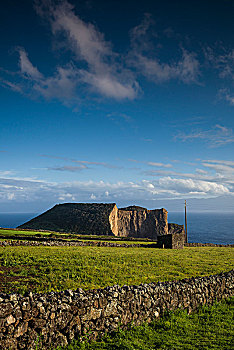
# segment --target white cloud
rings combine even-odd
[[[58,67],[56,71],[53,76],[44,79],[39,81],[35,80],[34,83],[34,90],[43,96],[47,99],[58,99],[64,102],[71,102],[77,100],[78,101],[76,94],[76,88],[79,81],[79,73],[76,68],[71,65],[64,67]]]
[[[80,165],[78,166],[59,166],[44,168],[48,170],[68,171],[77,171],[85,169],[92,169],[87,165],[92,165],[99,166],[110,169],[119,169],[120,167],[116,165],[104,162],[95,161],[79,160],[67,157],[56,156],[43,154],[39,156],[53,159],[62,160],[68,162],[77,163]]]
[[[6,202],[13,199],[17,202],[45,202],[56,203],[59,201],[71,201],[88,202],[92,200],[103,202],[107,200],[110,202],[123,201],[127,199],[133,202],[138,202],[148,200],[182,198],[211,198],[223,195],[234,196],[234,186],[233,175],[228,169],[207,167],[207,164],[214,165],[220,164],[204,163],[207,169],[223,172],[212,176],[203,174],[177,174],[177,178],[164,174],[151,180],[143,179],[140,181],[125,182],[121,181],[111,183],[106,181],[76,181],[56,183],[49,182],[32,179],[23,179],[11,177],[0,178],[0,198],[1,202]]]
[[[149,161],[151,162],[145,162],[138,160],[132,159],[128,159],[129,162],[133,162],[138,163],[146,164],[153,167],[169,168],[173,167],[172,166],[172,164],[159,162]]]
[[[0,79],[0,85],[3,87],[22,94],[24,93],[24,86],[19,85],[21,84],[15,83],[14,83],[5,79],[4,80],[1,76]]]
[[[234,163],[233,161],[221,160],[203,160],[203,166],[209,169],[210,170],[215,172],[217,180],[225,181],[227,183],[234,184]]]
[[[218,124],[208,130],[197,130],[190,133],[184,133],[180,132],[175,136],[175,140],[180,140],[184,142],[187,141],[202,140],[206,143],[211,147],[218,147],[226,145],[234,142],[234,137],[233,130],[224,126],[218,125]]]
[[[233,173],[234,176],[234,168],[230,166],[223,164],[212,164],[203,162],[203,166],[207,167],[211,169],[214,169],[216,172],[221,173]]]
[[[220,89],[218,93],[218,97],[221,99],[223,99],[227,101],[230,105],[234,105],[234,94],[230,92],[230,90],[226,88],[222,88],[224,89]]]
[[[37,68],[33,66],[29,59],[27,54],[24,49],[25,48],[18,48],[19,58],[19,65],[22,73],[29,77],[30,77],[37,80],[39,79],[39,80],[43,78],[42,74],[39,72]]]
[[[138,84],[135,80],[131,72],[123,67],[119,62],[119,55],[113,52],[110,43],[106,41],[103,34],[91,23],[84,22],[79,16],[75,14],[73,6],[66,1],[56,4],[50,1],[47,7],[45,1],[37,2],[37,10],[40,15],[44,15],[51,24],[53,35],[62,34],[66,37],[64,44],[76,57],[75,64],[77,64],[81,61],[87,65],[86,69],[80,67],[74,68],[74,72],[79,82],[89,85],[92,90],[99,93],[104,96],[119,99],[132,99],[136,97],[138,89]]]
[[[7,193],[7,199],[11,201],[15,199],[15,194],[13,193]]]
[[[61,171],[75,172],[80,171],[85,169],[89,169],[88,168],[86,165],[82,164],[78,166],[65,166],[51,167],[47,168],[48,170]]]
[[[205,52],[205,57],[206,55],[207,60],[211,65],[217,72],[219,76],[225,83],[234,81],[234,49],[231,48],[229,49],[222,47],[221,48],[219,44],[219,47],[214,50],[214,49],[209,47]],[[226,88],[221,88],[218,93],[218,96],[222,99],[224,99],[232,105],[234,105],[234,96],[233,91],[229,92],[231,91],[225,87]]]
[[[226,165],[233,167],[234,167],[234,161],[224,160],[215,160],[210,159],[206,160],[204,160],[202,161],[208,163],[212,163]]]
[[[226,186],[212,182],[204,181],[189,179],[174,179],[170,177],[167,177],[159,179],[159,184],[164,188],[175,190],[179,193],[185,193],[189,195],[191,195],[195,193],[197,194],[201,193],[201,195],[210,195],[208,194],[215,195],[219,195],[228,194],[229,190]]]
[[[71,195],[73,194],[68,193],[64,193],[64,194],[59,196],[58,199],[63,201],[67,200],[71,200],[74,201],[76,199],[75,196]]]
[[[166,164],[158,162],[148,162],[147,164],[151,166],[158,167],[170,168],[173,166],[170,164]]]
[[[226,100],[232,105],[234,105],[234,95],[227,94],[226,96]]]
[[[112,43],[107,41],[96,25],[83,20],[73,6],[66,1],[46,0],[34,0],[35,8],[39,16],[49,23],[52,34],[53,46],[60,52],[63,63],[56,66],[52,75],[46,76],[29,59],[30,55],[26,52],[25,48],[18,47],[20,73],[8,72],[9,78],[0,78],[0,84],[5,87],[34,98],[42,95],[46,99],[56,99],[69,106],[79,106],[82,99],[89,97],[94,98],[98,96],[120,100],[134,100],[141,92],[137,77],[141,75],[157,83],[162,83],[174,79],[187,83],[197,82],[200,72],[199,63],[195,54],[180,48],[178,43],[178,49],[181,53],[179,59],[173,60],[173,54],[170,62],[161,62],[157,55],[151,53],[153,46],[148,38],[149,29],[153,22],[148,14],[141,24],[131,30],[131,49],[127,48],[126,52],[119,53],[114,50]],[[154,34],[154,40],[158,37]]]
[[[156,58],[150,58],[141,54],[138,51],[135,55],[135,64],[140,73],[144,75],[148,79],[153,81],[156,83],[160,83],[168,81],[173,79],[177,79],[182,81],[186,83],[196,82],[199,74],[199,63],[194,54],[183,51],[181,60],[174,64],[162,63]]]
[[[206,57],[209,62],[216,68],[219,73],[219,76],[224,79],[234,80],[234,49],[227,49],[222,47],[222,48],[217,49],[215,50],[211,48],[208,48],[205,53],[206,53]],[[218,50],[221,53],[217,54]]]
[[[83,70],[81,73],[82,81],[88,84],[89,84],[93,91],[98,91],[103,95],[107,97],[112,97],[118,99],[123,99],[127,98],[130,99],[134,99],[136,96],[139,89],[139,84],[135,81],[132,83],[127,83],[127,79],[126,78],[126,83],[123,83],[114,78],[114,76],[108,74],[106,75],[100,75],[95,73],[91,73]]]
[[[203,169],[197,169],[195,170],[197,174],[200,174],[205,175],[209,173]]]
[[[151,17],[147,13],[141,24],[132,29],[130,33],[131,37],[132,50],[130,51],[129,58],[129,63],[136,67],[137,71],[148,79],[157,83],[162,83],[174,79],[180,80],[185,83],[196,83],[200,73],[200,65],[195,53],[191,53],[182,48],[182,57],[179,60],[168,63],[164,63],[158,58],[157,51],[154,44],[150,40],[150,33],[152,33],[152,26],[153,22]],[[154,34],[154,42],[156,36]]]
[[[0,169],[0,176],[5,176],[12,175],[15,173],[13,171],[9,170],[1,171]]]

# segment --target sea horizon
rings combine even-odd
[[[228,212],[206,211],[201,212],[197,211],[194,211],[187,213],[188,229],[188,238],[189,242],[194,243],[203,243],[226,244],[234,244],[234,212]],[[38,215],[40,213],[0,213],[0,227],[5,228],[15,228],[20,225]],[[180,224],[184,224],[184,212],[170,211],[168,214],[168,222]]]

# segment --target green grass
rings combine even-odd
[[[70,345],[66,347],[62,347],[56,348],[62,350],[92,350],[96,349],[107,350],[151,350],[155,349],[174,350],[189,350],[196,349],[201,350],[220,349],[233,350],[234,338],[234,329],[233,325],[234,309],[234,298],[231,299],[218,303],[212,306],[200,308],[197,313],[189,315],[185,311],[179,310],[169,313],[159,320],[151,323],[136,327],[133,327],[126,331],[119,331],[115,333],[107,335],[99,341],[89,343],[86,341],[75,341]]]
[[[61,291],[59,290],[82,288],[87,289],[98,288],[102,288],[109,285],[119,284],[120,285],[128,284],[128,285],[161,281],[172,280],[218,273],[232,269],[234,264],[234,252],[233,248],[212,247],[186,248],[182,250],[168,250],[148,248],[135,248],[85,247],[45,247],[41,246],[37,247],[8,247],[0,247],[0,291],[5,292],[18,292],[23,293],[29,290],[35,292]]]
[[[7,229],[0,229],[0,235],[3,236],[10,236],[14,235],[17,236],[17,235],[22,236],[33,236],[38,235],[47,236],[51,235],[51,232],[32,231],[21,230]]]
[[[155,244],[155,242],[150,240],[146,238],[144,239],[140,239],[124,237],[105,236],[91,235],[84,235],[65,233],[61,233],[49,231],[40,231],[22,230],[0,229],[0,239],[7,239],[11,236],[14,236],[17,240],[17,236],[32,237],[36,236],[38,237],[42,237],[60,239],[67,241],[75,240],[80,241],[96,241],[100,240],[103,242],[113,242],[119,244]]]

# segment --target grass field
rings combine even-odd
[[[82,247],[12,247],[9,246],[5,247],[0,247],[0,292],[18,292],[23,293],[27,291],[41,292],[56,291],[67,289],[75,289],[80,287],[85,289],[100,288],[111,285],[117,284],[122,285],[127,284],[129,285],[186,278],[193,276],[209,275],[232,269],[234,264],[234,252],[233,248],[210,247],[188,248],[181,250],[168,250],[148,248],[130,248]]]
[[[51,235],[51,232],[32,231],[21,230],[9,229],[8,229],[0,229],[0,235],[3,236],[15,235],[26,236],[31,236],[40,235],[47,236]]]
[[[10,237],[14,236],[14,239],[17,239],[18,236],[25,237],[41,237],[57,239],[68,241],[74,240],[81,241],[96,241],[109,242],[113,242],[119,244],[155,244],[155,242],[149,239],[145,238],[135,238],[121,237],[109,236],[87,235],[71,234],[46,231],[36,231],[26,230],[6,229],[0,229],[0,240],[8,239]]]
[[[209,307],[206,306],[199,309],[197,313],[189,315],[184,311],[180,310],[168,314],[160,320],[140,326],[132,328],[126,331],[119,331],[113,334],[103,337],[100,341],[89,343],[87,341],[83,342],[76,341],[72,344],[64,348],[59,347],[60,350],[93,350],[97,349],[102,350],[151,350],[155,349],[174,350],[191,350],[198,349],[203,350],[218,349],[229,350],[233,349],[234,337],[234,329],[233,325],[234,311],[234,298],[232,298]]]

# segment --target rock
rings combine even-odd
[[[0,303],[0,317],[4,317],[10,315],[13,310],[13,305],[12,307],[11,303],[7,303],[9,302],[5,303]]]
[[[6,320],[7,325],[9,325],[13,323],[15,323],[16,320],[15,319],[12,315],[9,315]]]
[[[28,322],[24,322],[18,326],[15,332],[15,335],[14,335],[16,338],[23,335],[26,331],[27,333],[28,326]]]

